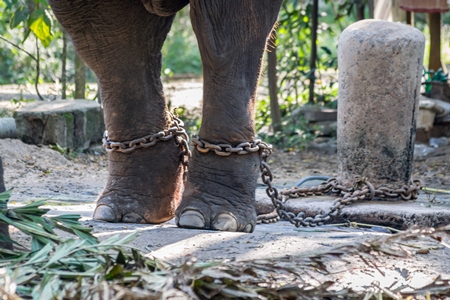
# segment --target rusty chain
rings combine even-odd
[[[203,140],[199,139],[197,135],[193,135],[191,144],[195,147],[195,149],[202,153],[206,153],[212,151],[216,154],[220,156],[225,157],[230,155],[234,153],[241,155],[245,155],[245,154],[258,152],[268,147],[268,145],[260,140],[256,140],[252,142],[245,142],[241,143],[234,147],[228,144],[212,144]]]
[[[180,159],[182,163],[186,168],[191,155],[189,147],[189,138],[184,128],[183,129],[184,124],[182,120],[181,120],[171,113],[170,114],[172,120],[169,129],[163,130],[154,134],[144,136],[144,137],[129,141],[121,142],[111,141],[108,136],[108,132],[106,130],[102,140],[104,149],[108,153],[115,152],[119,152],[127,154],[132,152],[137,149],[142,148],[148,148],[153,146],[160,141],[167,141],[173,139],[174,137],[176,144],[181,148]]]
[[[404,200],[417,199],[422,184],[420,180],[412,180],[409,186],[405,185],[397,189],[390,189],[386,187],[380,187],[376,189],[366,178],[362,177],[357,178],[353,187],[349,188],[341,185],[338,179],[332,178],[318,186],[310,187],[295,187],[278,192],[277,188],[272,185],[273,175],[267,161],[272,152],[271,146],[266,143],[259,140],[252,142],[241,143],[235,147],[228,144],[213,144],[200,139],[196,135],[192,139],[192,144],[199,152],[204,153],[212,151],[220,156],[228,156],[234,153],[241,155],[257,152],[258,151],[261,157],[261,162],[260,166],[262,182],[267,186],[266,191],[275,208],[273,212],[258,216],[258,223],[268,223],[275,222],[283,218],[298,227],[303,226],[308,226],[313,227],[322,225],[336,215],[347,205],[355,201],[388,198],[400,198]],[[325,212],[314,217],[306,217],[304,212],[296,214],[287,211],[285,203],[288,199],[311,196],[319,196],[326,194],[334,194],[341,197],[336,199],[331,207]]]

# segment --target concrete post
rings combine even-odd
[[[364,20],[351,25],[343,31],[340,37],[338,49],[339,83],[337,145],[339,164],[339,179],[343,185],[352,186],[357,175],[365,177],[374,185],[395,188],[409,183],[412,171],[416,119],[417,119],[425,39],[420,31],[407,25],[379,20]]]

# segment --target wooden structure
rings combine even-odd
[[[441,47],[440,43],[441,29],[441,13],[449,11],[447,0],[399,0],[399,7],[407,12],[407,23],[413,26],[413,13],[425,13],[429,14],[428,22],[430,30],[430,56],[428,69],[436,71],[444,66],[441,62]]]

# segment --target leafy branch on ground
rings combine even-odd
[[[407,286],[402,286],[396,290],[387,289],[375,281],[363,291],[358,291],[330,280],[328,276],[337,272],[330,267],[330,261],[347,261],[358,256],[364,263],[373,268],[381,255],[408,259],[410,253],[405,247],[404,241],[429,239],[448,248],[444,238],[450,237],[450,226],[437,229],[412,230],[353,245],[345,245],[326,252],[309,256],[297,256],[247,261],[232,261],[198,262],[193,258],[189,258],[182,264],[177,266],[168,264],[142,254],[130,244],[136,238],[137,232],[123,237],[116,235],[100,242],[91,233],[92,228],[86,228],[78,222],[79,215],[65,215],[47,218],[44,214],[49,210],[40,208],[44,201],[38,201],[24,206],[8,209],[6,205],[10,195],[9,191],[0,195],[0,219],[32,237],[31,250],[26,250],[24,245],[19,245],[15,251],[0,249],[0,296],[4,299],[172,299],[320,299],[327,297],[351,299],[399,299],[421,295],[448,295],[450,291],[450,280],[439,277],[420,289],[413,290]],[[55,229],[65,230],[80,237],[63,240],[55,234]]]

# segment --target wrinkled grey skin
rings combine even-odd
[[[202,125],[199,134],[200,138],[215,143],[227,143],[234,145],[255,139],[254,124],[255,93],[259,77],[261,62],[267,39],[274,25],[282,0],[141,0],[49,0],[55,15],[72,38],[78,53],[97,75],[100,85],[107,129],[112,141],[126,141],[142,137],[168,128],[170,122],[160,80],[161,66],[161,48],[177,11],[190,4],[192,25],[197,37],[203,65],[204,85]],[[109,153],[109,176],[106,188],[98,200],[94,219],[112,222],[155,223],[163,222],[175,216],[179,227],[252,232],[255,226],[256,216],[254,205],[256,182],[259,166],[258,153],[241,156],[220,157],[212,153],[202,154],[195,150],[189,164],[188,177],[184,187],[183,177],[183,167],[180,162],[180,150],[172,139],[147,149],[139,149],[129,154]]]
[[[6,189],[5,190],[4,179],[4,175],[3,168],[2,159],[0,156],[0,193],[4,192]],[[9,234],[8,225],[4,223],[0,223],[0,234],[8,238],[10,237]],[[0,248],[12,249],[12,244],[8,242],[0,242]]]

